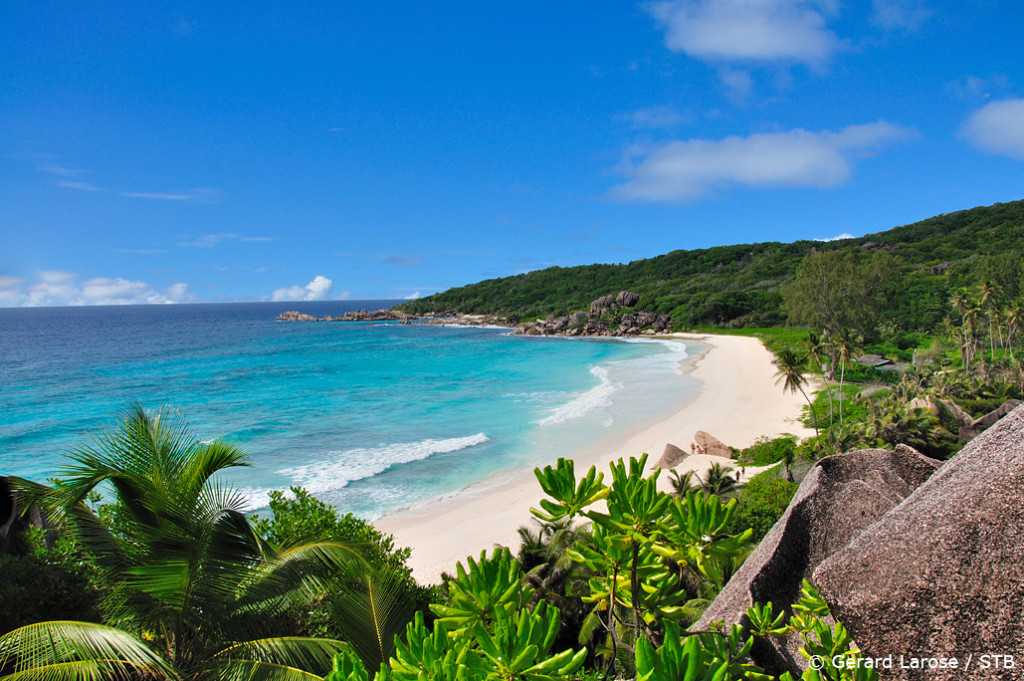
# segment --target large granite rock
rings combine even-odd
[[[606,295],[591,302],[590,307],[590,312],[593,314],[599,314],[604,310],[608,308],[616,306],[616,297],[611,295]]]
[[[745,611],[753,604],[771,602],[778,608],[788,609],[799,597],[802,580],[812,576],[816,567],[829,556],[841,550],[865,529],[908,496],[942,464],[900,444],[895,450],[861,450],[822,459],[809,471],[784,514],[712,603],[694,629],[706,629],[714,622],[745,623]],[[799,637],[782,640],[759,641],[752,653],[756,662],[772,673],[794,672],[798,677],[807,664],[798,651]]]
[[[733,458],[733,452],[729,447],[715,437],[704,431],[697,431],[694,436],[697,446],[701,449],[703,454],[727,458]]]
[[[635,293],[623,290],[617,296],[615,300],[616,304],[622,307],[633,307],[639,302],[640,296]]]
[[[887,679],[1024,679],[1024,504],[1020,495],[1024,487],[1024,407],[1019,407],[976,438],[896,508],[816,569],[813,578],[835,615],[845,625],[866,655],[873,657],[892,656],[957,657],[962,666],[973,652],[973,670],[920,670],[895,668],[882,675]],[[1014,668],[981,667],[979,654],[1015,654]]]
[[[691,454],[671,443],[666,443],[662,456],[654,466],[662,469],[671,469],[677,466]]]

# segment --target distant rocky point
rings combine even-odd
[[[621,290],[617,295],[606,295],[592,302],[589,311],[579,311],[569,315],[543,319],[518,325],[513,333],[532,336],[549,335],[576,336],[650,336],[667,332],[671,319],[667,315],[636,308],[640,300],[639,294]],[[490,325],[507,326],[507,321],[490,315],[476,315],[464,314],[454,310],[433,311],[418,316],[391,309],[382,309],[374,311],[360,310],[346,313],[340,316],[317,317],[293,310],[285,312],[277,317],[275,321],[300,322],[329,321],[360,321],[365,322],[396,321],[407,324],[418,324],[479,326]]]
[[[376,311],[360,310],[347,312],[340,316],[330,315],[323,317],[318,317],[292,310],[280,314],[275,321],[297,322],[342,321],[400,321],[405,322],[414,318],[413,316],[403,312],[387,309],[381,309]]]

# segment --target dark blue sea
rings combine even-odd
[[[697,394],[697,382],[677,371],[687,347],[679,341],[512,337],[507,329],[385,323],[275,323],[278,314],[290,308],[318,316],[390,306],[398,301],[336,301],[330,302],[0,309],[0,472],[44,481],[58,475],[69,450],[115,424],[128,405],[137,401],[152,411],[166,405],[178,411],[200,439],[229,438],[250,454],[252,467],[230,471],[229,481],[248,495],[253,510],[265,505],[268,491],[300,485],[341,509],[372,518],[452,494],[486,478],[539,465],[619,438],[669,414]]]

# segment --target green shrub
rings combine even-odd
[[[0,555],[0,634],[29,624],[50,620],[73,620],[99,622],[101,615],[99,609],[99,592],[94,582],[94,570],[71,540],[65,537],[58,539],[50,549],[45,545],[42,530],[31,528],[22,535],[29,551],[24,555]]]
[[[797,446],[798,438],[793,435],[786,435],[782,437],[772,439],[767,437],[759,437],[752,446],[742,450],[736,458],[740,462],[750,465],[761,466],[769,465],[782,460]]]
[[[734,533],[742,529],[750,528],[753,532],[753,538],[758,542],[764,537],[785,511],[798,487],[796,483],[784,480],[776,476],[776,472],[772,470],[756,476],[746,483],[739,494],[737,508],[728,531]]]

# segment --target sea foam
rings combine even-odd
[[[582,417],[589,412],[600,407],[610,404],[612,395],[620,388],[609,379],[609,371],[603,366],[594,366],[589,371],[601,381],[598,385],[579,395],[569,402],[558,407],[548,416],[536,423],[543,426],[558,424]]]
[[[427,439],[415,442],[389,444],[371,448],[359,448],[325,453],[325,460],[304,465],[280,469],[276,472],[291,479],[289,486],[299,486],[313,494],[323,494],[338,490],[352,482],[376,476],[395,466],[425,459],[435,454],[454,452],[488,442],[489,438],[483,432],[470,436],[445,439]],[[250,508],[263,508],[268,505],[270,489],[245,488],[239,491],[246,497]]]

